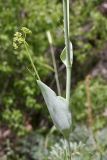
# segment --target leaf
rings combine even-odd
[[[66,99],[65,99],[62,97],[56,95],[55,92],[42,82],[39,80],[37,80],[38,85],[41,91],[47,106],[51,117],[56,128],[67,138],[69,136],[71,129],[72,120],[71,119],[71,113],[69,109],[68,103],[67,103]]]
[[[65,65],[66,66],[67,66],[66,53],[66,47],[65,47],[62,52],[60,56],[61,60]],[[71,41],[70,44],[70,59],[71,65],[72,67],[73,59],[73,47]]]

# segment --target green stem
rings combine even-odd
[[[66,99],[69,105],[70,103],[70,95],[71,81],[71,67],[68,66],[67,69],[67,74],[66,72],[67,77],[66,88]]]
[[[30,54],[27,46],[28,46],[27,42],[25,40],[24,44],[26,51],[28,57],[31,63],[32,67],[33,68],[36,75],[39,80],[40,80],[40,78],[37,70],[33,62],[32,58]]]
[[[69,30],[69,0],[63,0],[63,5],[64,19],[64,28],[65,38],[66,52],[67,65],[66,68],[66,78],[67,76],[66,85],[66,99],[69,105],[70,103],[70,95],[71,81],[71,70],[70,55],[70,45]]]
[[[63,0],[63,7],[64,21],[64,29],[65,39],[66,53],[66,59],[67,63],[66,68],[66,99],[68,103],[68,104],[70,108],[70,95],[71,81],[71,69],[72,65],[71,67],[70,56],[70,44],[69,29],[69,0]],[[67,140],[69,151],[69,159],[71,160],[71,155],[70,142],[68,138]]]
[[[69,154],[69,159],[71,160],[72,159],[71,154],[71,150],[69,138],[67,141]]]
[[[59,80],[58,76],[58,72],[56,63],[54,51],[52,37],[50,31],[47,31],[47,35],[50,46],[50,49],[53,63],[54,70],[55,74],[55,78],[57,87],[58,95],[61,96],[61,92]]]

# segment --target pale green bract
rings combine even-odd
[[[55,92],[42,82],[39,80],[37,80],[38,85],[41,91],[47,106],[52,119],[55,126],[65,137],[66,138],[68,138],[71,131],[71,127],[72,121],[71,113],[69,109],[68,103],[67,103],[66,99],[65,99],[62,97],[56,95]]]
[[[64,66],[67,66],[66,53],[66,47],[65,47],[62,52],[60,56],[61,61],[66,65]],[[73,47],[71,41],[70,44],[70,59],[71,65],[72,67],[73,59]]]

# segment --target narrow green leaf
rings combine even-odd
[[[64,66],[67,66],[66,53],[66,47],[65,47],[62,52],[60,56],[61,61],[66,65]],[[71,65],[72,67],[73,59],[73,47],[71,41],[70,44],[70,59]]]
[[[68,103],[67,103],[66,99],[65,99],[62,97],[56,95],[55,92],[42,82],[39,80],[37,80],[38,85],[41,91],[45,101],[48,108],[49,112],[54,124],[59,131],[66,137],[68,137],[70,133],[71,129],[72,120],[71,119],[71,113],[69,109]]]

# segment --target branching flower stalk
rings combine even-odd
[[[18,49],[21,45],[24,45],[24,47],[26,51],[26,55],[30,61],[31,63],[31,65],[34,71],[34,74],[32,74],[32,72],[28,69],[31,74],[34,75],[35,73],[35,75],[39,81],[40,79],[40,77],[37,70],[35,66],[32,58],[29,50],[29,46],[27,42],[26,41],[26,36],[27,34],[31,34],[32,33],[28,28],[24,27],[22,27],[20,31],[21,32],[16,32],[14,35],[13,41],[13,45],[14,49]]]
[[[36,75],[38,80],[40,80],[40,77],[36,68],[33,61],[31,56],[29,52],[28,45],[26,41],[24,41],[24,46],[26,50],[27,55],[30,61],[35,74]]]

